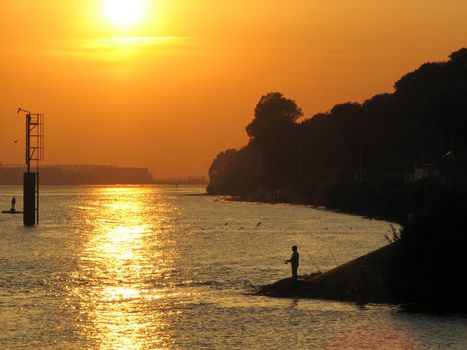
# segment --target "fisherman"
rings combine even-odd
[[[293,281],[297,281],[298,276],[297,274],[299,263],[299,254],[297,250],[297,246],[295,245],[293,246],[292,247],[292,254],[290,259],[285,261],[285,263],[291,263],[292,273],[292,279]]]
[[[16,210],[15,208],[16,204],[16,199],[14,195],[11,200],[11,207],[10,211],[13,212],[17,211]]]

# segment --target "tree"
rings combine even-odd
[[[234,160],[236,159],[238,152],[234,149],[229,149],[219,153],[213,161],[209,169],[209,175],[210,181],[206,191],[210,194],[224,194],[229,193],[229,180],[231,176],[235,169],[234,164]]]
[[[264,163],[265,168],[264,175],[264,187],[274,190],[282,187],[286,184],[292,182],[295,175],[296,166],[298,154],[296,139],[298,131],[297,119],[303,115],[302,111],[293,100],[288,99],[278,92],[273,92],[262,96],[255,109],[254,119],[246,128],[247,132],[250,137],[250,144],[257,149]]]
[[[328,189],[338,189],[338,183],[346,183],[353,189],[355,180],[380,183],[382,198],[398,191],[393,191],[394,179],[406,179],[408,175],[413,173],[415,164],[422,160],[436,166],[449,151],[462,155],[467,147],[467,48],[451,53],[449,61],[422,64],[418,69],[405,75],[395,83],[395,92],[373,96],[362,104],[346,103],[337,105],[327,112],[299,121],[303,113],[294,101],[277,92],[272,92],[262,96],[256,106],[253,119],[246,129],[250,139],[248,144],[236,153],[223,155],[213,162],[211,174],[211,188],[238,195],[244,193],[255,198],[255,192],[269,195],[292,194],[296,198],[305,197],[320,205],[320,200],[325,199]],[[443,176],[448,178],[449,171],[459,173],[458,168],[463,169],[464,165],[444,162],[446,167],[456,168],[443,170]],[[377,196],[370,196],[366,199],[370,208]],[[349,194],[350,203],[357,197]]]
[[[280,135],[284,130],[284,128],[288,128],[294,125],[298,118],[303,115],[302,111],[297,105],[294,100],[287,99],[280,92],[272,92],[262,96],[255,109],[254,119],[246,128],[248,136],[250,137],[253,143],[259,148],[267,147],[271,143],[277,141],[276,137]]]

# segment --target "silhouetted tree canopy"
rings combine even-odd
[[[450,58],[452,62],[458,62],[465,65],[467,64],[467,49],[465,48],[459,49],[461,50],[456,51],[449,55],[449,59]]]
[[[428,162],[437,168],[447,152],[462,152],[467,149],[467,49],[463,48],[451,54],[448,61],[422,64],[418,69],[403,76],[394,84],[395,92],[376,95],[362,103],[345,103],[334,106],[330,111],[299,121],[303,114],[296,102],[277,92],[271,92],[261,97],[255,109],[252,121],[246,128],[250,141],[244,148],[233,156],[224,156],[213,161],[209,191],[213,193],[237,194],[248,189],[253,196],[269,195],[287,200],[287,196],[318,204],[329,202],[325,197],[335,192],[331,190],[337,184],[366,181],[395,183],[413,174],[415,164]],[[445,167],[467,170],[466,166],[445,162]],[[445,173],[455,174],[459,178],[467,175],[464,171],[457,170]],[[222,168],[227,170],[216,170],[224,163]],[[368,188],[358,187],[362,192]]]
[[[209,174],[210,182],[208,186],[208,192],[212,193],[221,194],[230,191],[230,187],[232,173],[235,172],[234,165],[234,160],[236,159],[238,152],[234,149],[229,149],[219,153],[214,160],[211,165],[209,169]]]
[[[254,119],[247,127],[247,133],[253,139],[262,136],[263,132],[273,126],[281,126],[296,122],[297,119],[303,115],[301,110],[294,101],[286,98],[280,92],[275,92],[262,96],[255,109]]]
[[[267,152],[267,148],[277,141],[279,137],[282,137],[294,127],[297,119],[302,116],[302,110],[296,105],[295,101],[285,98],[281,93],[275,92],[261,97],[256,107],[253,120],[246,128],[247,133],[250,137],[252,144]]]

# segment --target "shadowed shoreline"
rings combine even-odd
[[[393,291],[395,286],[392,267],[399,254],[399,243],[392,243],[390,244],[323,273],[316,273],[299,277],[298,282],[293,282],[291,278],[283,279],[271,284],[262,287],[257,294],[268,296],[275,297],[312,298],[357,302],[382,303],[399,303],[404,301],[398,299]],[[365,270],[366,277],[361,277],[361,271],[363,267]]]
[[[419,313],[432,313],[449,314],[454,313],[467,314],[466,302],[454,292],[436,300],[423,300],[411,297],[413,292],[407,282],[410,275],[400,269],[405,258],[404,248],[400,242],[394,242],[323,273],[314,273],[307,275],[299,276],[299,280],[295,282],[289,277],[264,286],[257,291],[257,295],[281,298],[301,298],[331,300],[355,303],[359,305],[372,304],[388,304],[399,305],[404,312]],[[361,272],[364,268],[365,274],[364,279]]]

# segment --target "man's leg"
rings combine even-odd
[[[294,266],[292,266],[292,278],[295,282],[296,281],[298,277],[297,273],[298,267]]]

